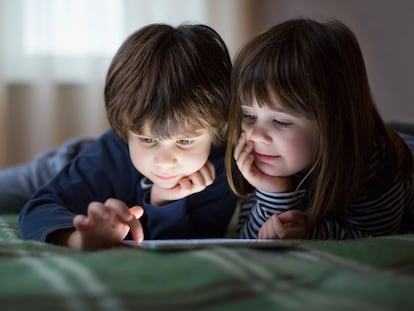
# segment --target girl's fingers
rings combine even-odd
[[[241,158],[239,163],[238,161],[237,164],[239,168],[240,171],[244,173],[245,177],[249,177],[245,175],[249,174],[252,170],[252,166],[254,161],[254,156],[250,153],[246,153],[245,157]]]
[[[304,223],[307,221],[307,217],[305,213],[301,211],[297,210],[289,210],[289,211],[281,213],[279,216],[280,221],[281,221],[284,223],[300,223],[298,224]]]
[[[251,163],[253,159],[252,150],[253,152],[253,144],[252,142],[248,142],[244,147],[244,148],[239,154],[237,159],[236,160],[237,165],[239,168],[240,169],[246,166],[246,162],[249,163]]]
[[[278,216],[278,215],[275,214],[271,216],[272,230],[276,236],[280,239],[281,239],[285,238],[286,234],[285,229],[283,224],[280,220]]]
[[[242,132],[238,142],[237,143],[234,150],[234,159],[237,161],[239,157],[241,152],[244,148],[246,143],[246,134],[243,132]]]
[[[263,224],[259,231],[259,238],[262,239],[283,239],[286,233],[283,226],[282,222],[279,220],[278,215],[274,214]]]

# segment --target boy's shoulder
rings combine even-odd
[[[109,150],[115,151],[116,150],[127,150],[127,145],[122,139],[117,136],[115,132],[111,129],[110,129],[105,132],[99,137],[98,138],[96,142],[97,144],[97,148],[103,148]]]
[[[109,129],[100,136],[96,140],[83,154],[83,159],[89,162],[92,161],[96,163],[94,164],[100,165],[117,166],[121,164],[124,165],[128,162],[129,156],[128,147],[126,143],[120,138],[116,134],[112,129]]]
[[[217,166],[219,166],[224,165],[225,151],[225,147],[223,146],[217,147],[213,146],[211,149],[209,157],[209,160],[215,164]]]
[[[209,157],[210,161],[211,160],[218,158],[223,158],[225,154],[225,146],[212,146]]]

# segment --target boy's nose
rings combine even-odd
[[[160,151],[155,157],[154,161],[156,165],[164,167],[171,167],[176,165],[178,160],[174,153],[169,151],[163,150],[165,151]]]

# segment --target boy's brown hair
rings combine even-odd
[[[231,61],[227,47],[218,33],[207,25],[181,25],[176,28],[165,24],[152,24],[142,28],[129,36],[116,53],[108,70],[105,88],[105,101],[108,119],[111,126],[120,138],[126,141],[129,130],[138,133],[148,132],[155,136],[166,138],[175,135],[193,134],[197,129],[210,128],[212,132],[213,145],[219,145],[224,143],[230,96]]]

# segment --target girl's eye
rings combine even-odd
[[[177,140],[177,142],[179,145],[188,146],[186,145],[190,145],[195,141],[192,139],[179,139],[181,140]]]
[[[244,122],[252,123],[257,119],[256,115],[247,113],[243,113],[242,117]]]
[[[273,120],[273,124],[274,123],[276,127],[281,128],[285,128],[289,126],[290,125],[292,124],[290,122],[286,122],[277,120]]]
[[[156,142],[156,139],[155,138],[147,137],[139,137],[139,141],[143,143],[150,144],[152,144]]]

